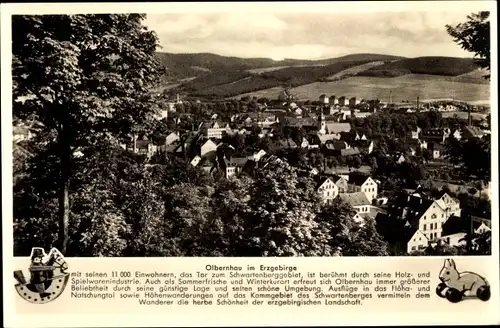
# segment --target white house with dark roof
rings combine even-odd
[[[225,158],[224,159],[221,163],[221,167],[223,171],[226,178],[229,178],[238,174],[243,170],[243,168],[248,161],[248,158],[242,157],[244,158],[233,157],[229,159]]]
[[[377,198],[378,194],[378,185],[372,178],[368,176],[357,175],[353,175],[349,177],[348,186],[348,192],[363,192],[370,203],[371,204],[373,200]]]
[[[462,246],[466,244],[464,237],[465,238],[468,232],[472,230],[476,234],[480,234],[484,233],[491,232],[491,221],[483,218],[474,217],[470,218],[463,218],[459,216],[452,216],[444,223],[442,233],[440,239],[451,246]]]
[[[388,206],[387,214],[389,218],[397,220],[402,220],[408,225],[419,230],[431,241],[441,238],[444,223],[453,215],[460,215],[461,211],[454,202],[447,204],[443,197],[437,200],[427,198],[413,195],[401,194]]]
[[[329,202],[336,198],[337,197],[339,193],[339,189],[338,187],[330,178],[326,177],[319,177],[316,179],[317,183],[317,190],[320,194],[325,202]]]
[[[356,192],[352,193],[342,193],[338,195],[341,200],[345,203],[349,204],[350,205],[356,210],[358,214],[365,214],[370,212],[371,207],[371,203],[363,192]]]
[[[216,151],[217,147],[217,146],[211,139],[207,140],[201,145],[200,150],[200,156],[204,157],[203,156],[209,153]]]
[[[212,121],[214,122],[206,122],[201,124],[199,129],[202,134],[206,137],[209,138],[222,139],[222,138],[227,132],[231,130],[229,124],[220,123],[216,121]]]

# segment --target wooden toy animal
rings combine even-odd
[[[445,298],[454,303],[460,302],[465,297],[476,297],[483,301],[488,301],[491,295],[490,286],[486,279],[475,273],[471,272],[458,272],[456,265],[453,259],[446,259],[439,275],[441,282],[436,289],[438,296]]]

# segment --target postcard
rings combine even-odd
[[[498,191],[498,140],[497,47],[497,13],[494,1],[366,2],[124,3],[2,4],[2,143],[4,327],[253,326],[484,324],[500,324]]]

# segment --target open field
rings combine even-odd
[[[336,80],[340,78],[345,75],[355,75],[368,69],[384,64],[384,61],[376,61],[349,68],[347,69],[337,73],[327,78],[329,80]]]
[[[479,83],[467,83],[454,80],[456,77],[446,77],[433,75],[409,74],[403,76],[392,78],[355,76],[338,81],[326,82],[317,82],[297,87],[291,90],[293,94],[301,100],[316,99],[322,94],[351,97],[355,96],[362,99],[379,99],[383,101],[389,101],[389,92],[392,92],[392,97],[394,102],[399,102],[405,100],[415,100],[417,96],[421,99],[440,99],[449,98],[461,101],[471,102],[486,101],[490,98],[490,88],[489,84]],[[236,98],[247,95],[251,96],[265,97],[272,99],[277,97],[281,89],[279,88],[271,88],[241,95]]]

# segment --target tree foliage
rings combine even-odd
[[[151,86],[155,84],[161,72],[159,63],[155,56],[157,41],[155,33],[146,29],[142,24],[145,14],[126,14],[100,15],[23,15],[13,16],[12,26],[15,31],[12,38],[13,114],[17,118],[39,122],[42,128],[39,134],[49,144],[53,144],[58,167],[53,176],[58,178],[59,224],[59,248],[64,254],[69,240],[70,206],[70,186],[73,175],[73,153],[77,150],[86,152],[102,140],[125,139],[129,134],[150,130],[155,112],[155,99],[149,91]]]
[[[454,41],[466,51],[474,53],[476,59],[476,63],[482,68],[490,69],[491,62],[490,59],[490,12],[484,11],[477,13],[473,13],[467,16],[467,21],[454,26],[446,25],[446,29],[449,35],[453,37]],[[485,78],[489,78],[488,74]]]

